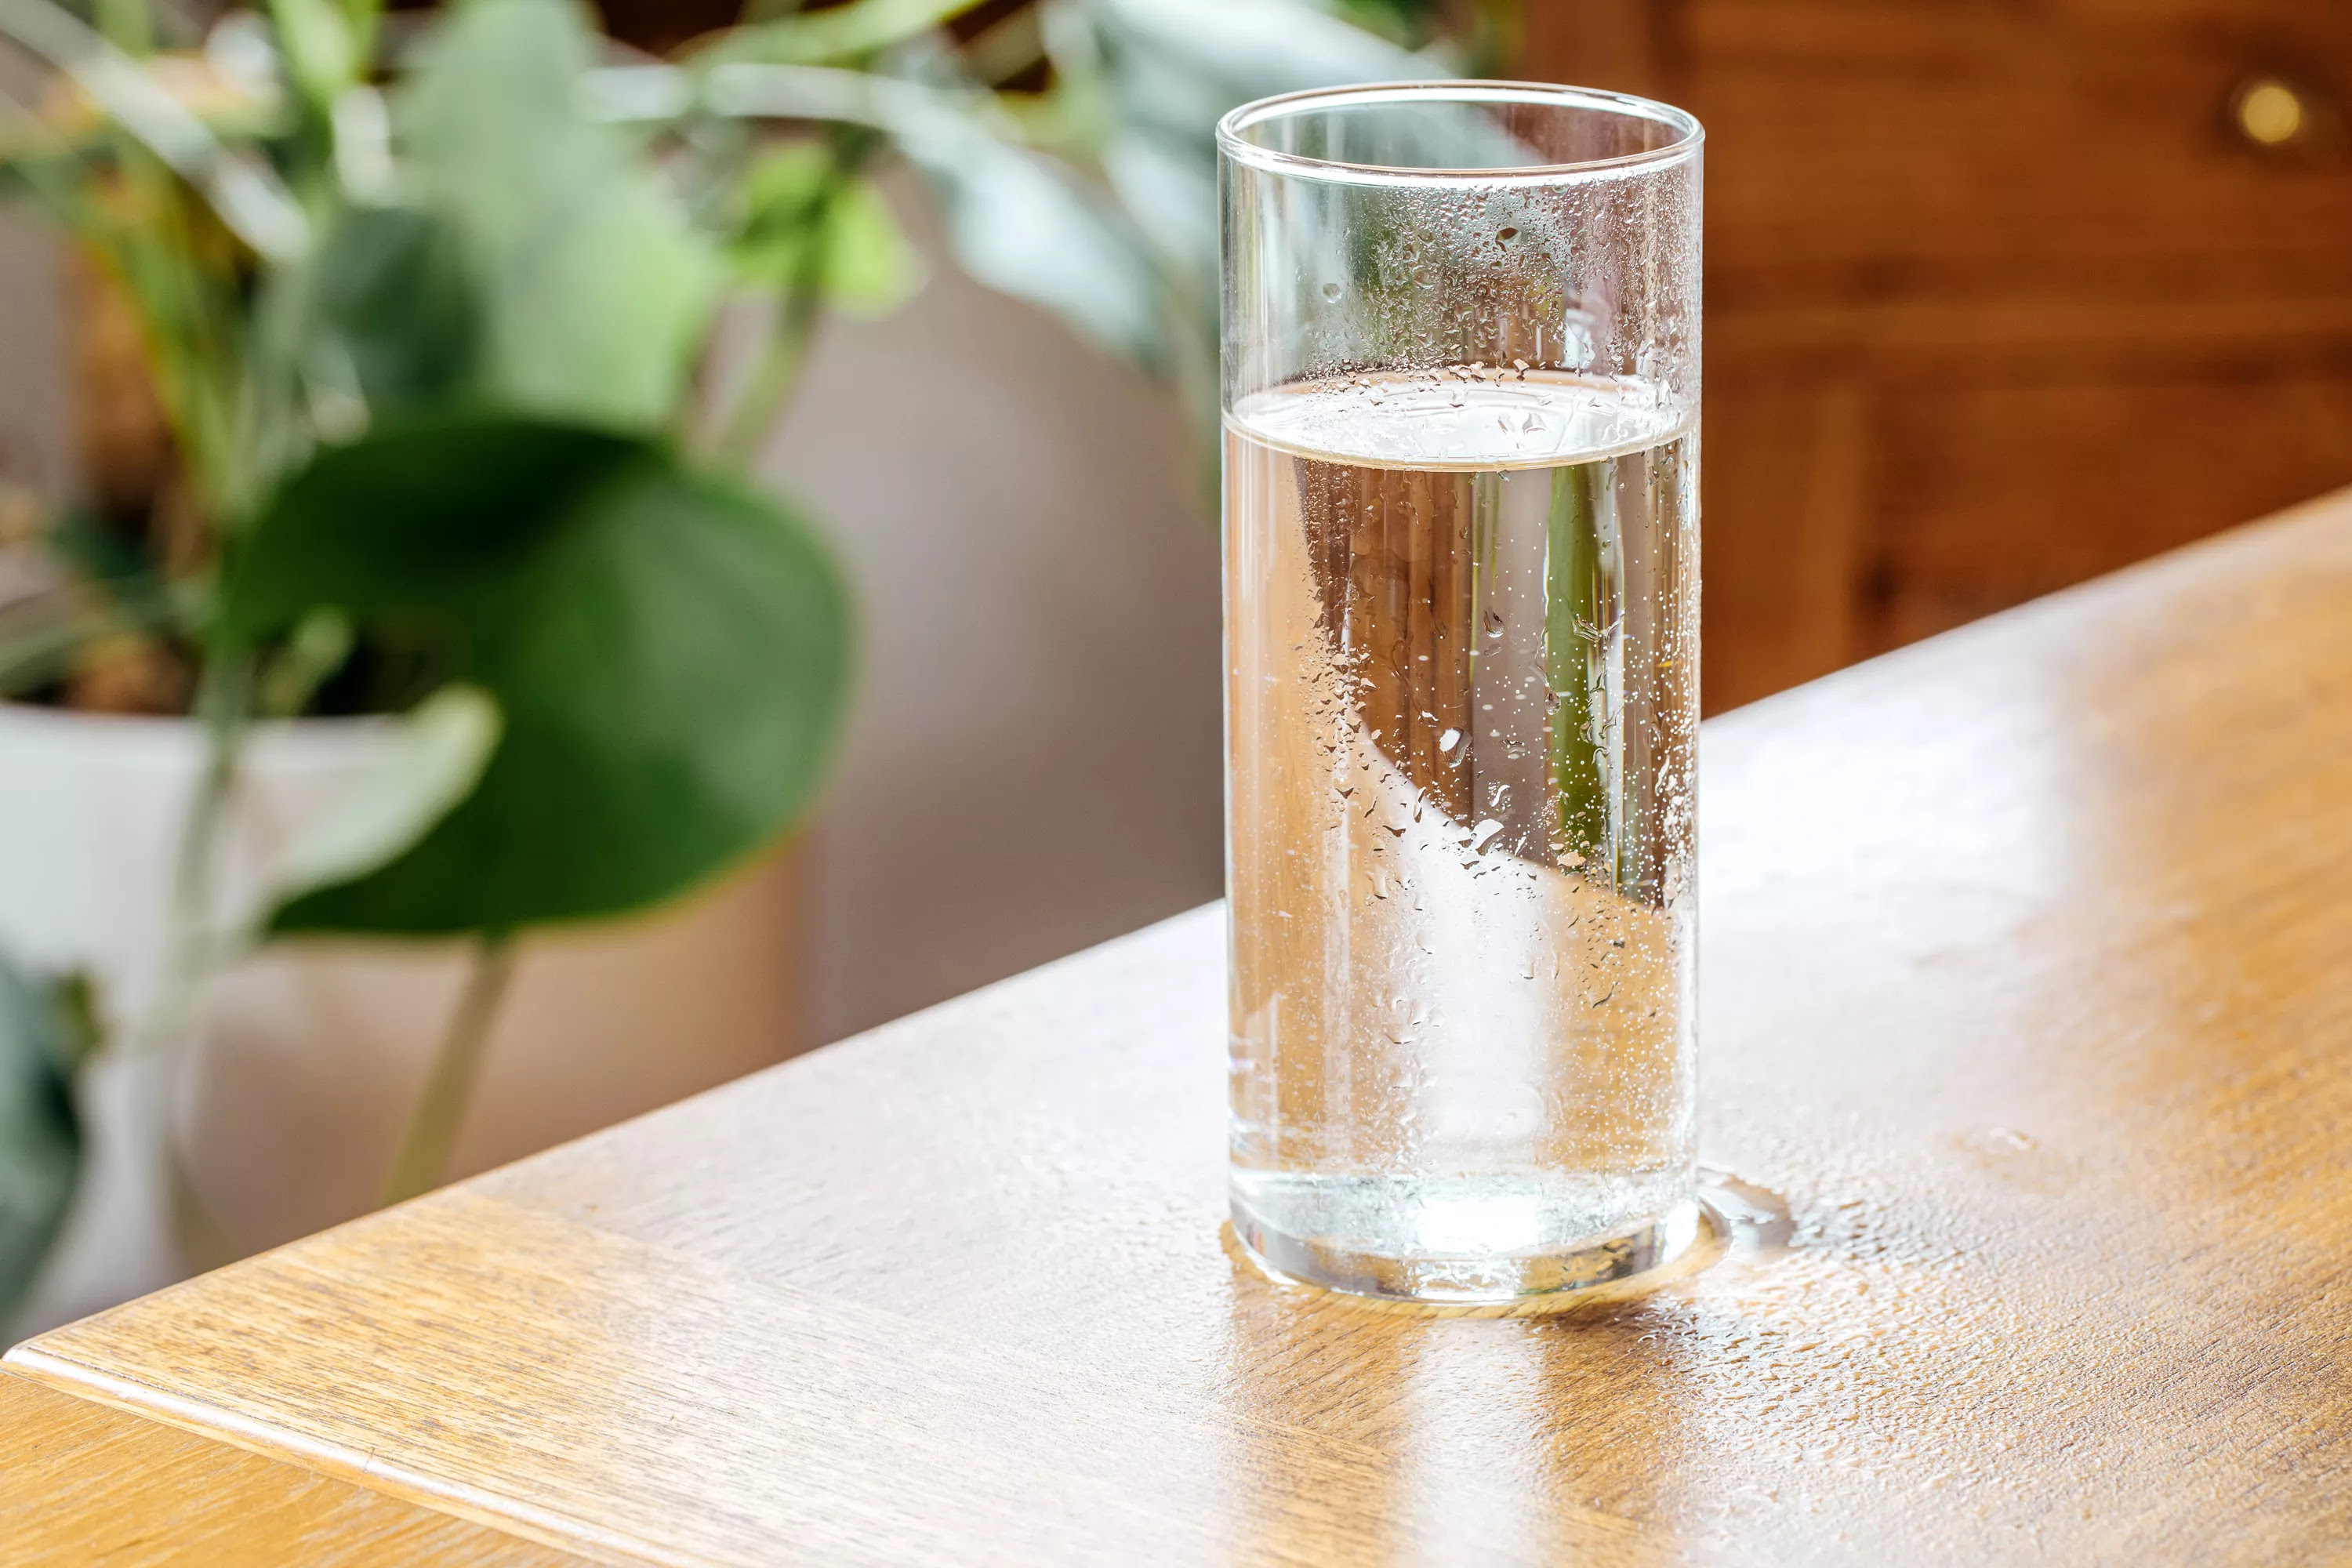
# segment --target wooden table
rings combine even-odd
[[[1715,721],[1705,735],[1705,1153],[1788,1207],[1719,1265],[1654,1296],[1541,1319],[1411,1316],[1268,1285],[1223,1247],[1220,918],[1205,910],[583,1142],[50,1334],[12,1352],[0,1384],[0,1553],[8,1563],[188,1561],[814,1563],[2319,1563],[2352,1558],[2352,497],[2341,497]]]

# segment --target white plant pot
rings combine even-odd
[[[382,1185],[466,973],[459,944],[304,942],[264,948],[209,984],[191,1037],[144,1058],[111,1049],[85,1078],[81,1097],[91,1152],[73,1215],[17,1329],[30,1332],[172,1282],[198,1263],[174,1237],[167,1137],[219,1243],[231,1254],[257,1250],[366,1211]],[[447,1173],[455,1179],[781,1060],[801,1045],[799,880],[792,855],[778,851],[695,898],[641,920],[533,937],[523,944]],[[97,716],[0,703],[0,946],[36,969],[86,971],[96,982],[110,1041],[152,1007],[163,975],[166,903],[182,819],[201,763],[202,737],[190,721]],[[388,729],[376,720],[325,720],[262,724],[250,734],[223,823],[215,881],[222,914],[250,910],[278,856],[380,754]]]

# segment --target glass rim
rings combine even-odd
[[[1216,124],[1215,138],[1222,156],[1259,171],[1336,184],[1433,186],[1461,184],[1562,184],[1591,176],[1616,175],[1677,163],[1696,155],[1704,141],[1704,129],[1691,113],[1658,100],[1601,89],[1528,81],[1442,79],[1358,84],[1298,90],[1261,99],[1229,110]],[[1659,147],[1603,158],[1549,164],[1486,168],[1435,168],[1349,163],[1276,151],[1248,141],[1244,132],[1269,121],[1328,107],[1417,103],[1513,104],[1587,109],[1663,125],[1675,132],[1673,140]]]

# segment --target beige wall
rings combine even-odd
[[[834,322],[764,469],[806,503],[835,540],[859,592],[866,631],[855,721],[813,844],[813,1040],[827,1041],[1215,898],[1221,889],[1217,555],[1214,521],[1174,398],[1081,345],[1054,321],[980,289],[939,261],[924,293],[887,322]]]
[[[29,486],[52,497],[66,490],[71,461],[68,440],[68,416],[64,394],[67,342],[66,299],[60,252],[45,230],[19,213],[0,205],[0,482]]]

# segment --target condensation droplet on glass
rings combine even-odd
[[[1505,628],[1505,620],[1499,612],[1490,607],[1484,612],[1484,623],[1486,634],[1491,638],[1500,638]]]
[[[1447,728],[1439,738],[1438,749],[1441,753],[1450,752],[1461,741],[1461,733],[1458,729]]]
[[[1327,300],[1335,302],[1340,299],[1344,291],[1342,286],[1337,282],[1326,282],[1322,287],[1321,292]]]

